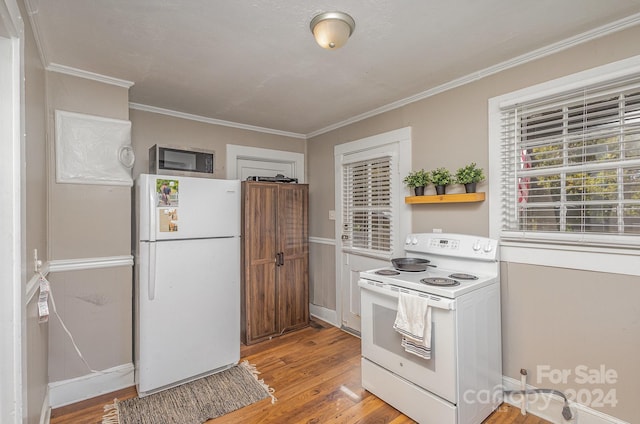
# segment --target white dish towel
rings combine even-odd
[[[431,308],[427,298],[399,292],[398,307],[396,318],[393,326],[396,331],[402,335],[402,347],[408,352],[428,360],[431,358]]]

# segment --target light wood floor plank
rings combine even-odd
[[[259,378],[274,388],[278,401],[273,405],[269,398],[221,417],[208,421],[208,424],[226,424],[247,423],[273,424],[277,423],[332,424],[380,423],[397,424],[415,424],[415,422],[361,387],[360,364],[360,340],[352,335],[324,323],[318,322],[304,329],[254,345],[241,347],[242,360],[247,360],[256,367],[260,373]],[[133,387],[115,393],[53,410],[50,424],[100,424],[104,405],[112,402],[115,397],[122,400],[137,396]],[[531,414],[522,417],[519,408],[504,404],[487,419],[483,424],[551,424]]]

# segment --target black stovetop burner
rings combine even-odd
[[[461,284],[457,281],[450,278],[440,277],[430,277],[428,278],[424,278],[420,280],[420,282],[428,285],[445,287],[454,286],[460,285]]]
[[[381,270],[375,271],[375,274],[386,276],[393,276],[398,275],[401,273],[399,271],[388,269],[383,269]]]
[[[464,280],[476,280],[479,278],[476,276],[471,274],[463,273],[454,273],[449,275],[450,278]]]

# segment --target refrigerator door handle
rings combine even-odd
[[[148,296],[150,301],[153,301],[155,297],[156,273],[156,243],[149,243],[149,255],[148,286]]]
[[[155,186],[155,179],[151,178],[149,182],[148,190],[149,194],[149,200],[148,217],[149,229],[148,227],[149,235],[149,241],[156,241],[156,212],[157,196]]]

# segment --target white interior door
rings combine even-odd
[[[342,326],[347,329],[357,333],[361,332],[361,300],[360,289],[358,285],[359,275],[360,272],[386,266],[390,262],[386,259],[377,259],[347,252],[343,250],[341,253],[342,259],[341,275],[340,278],[342,282]]]
[[[253,159],[238,159],[237,164],[239,179],[244,181],[250,176],[264,176],[273,177],[278,174],[282,174],[286,177],[295,178],[295,170],[293,164],[290,162],[275,162]]]
[[[230,144],[226,146],[226,163],[227,167],[226,178],[245,180],[250,176],[274,176],[278,174],[282,174],[291,178],[297,178],[299,183],[305,183],[305,157],[303,153],[299,153],[246,146],[232,145]]]
[[[404,193],[401,180],[409,172],[411,165],[411,132],[409,127],[394,131],[336,146],[334,152],[335,163],[336,245],[336,302],[337,314],[340,318],[342,327],[360,333],[360,290],[357,284],[360,271],[387,266],[392,256],[402,253],[404,238],[411,228],[411,219],[410,210],[404,203]],[[374,203],[362,205],[361,197],[345,196],[345,192],[354,188],[345,183],[345,167],[360,163],[373,163],[382,158],[387,158],[390,162],[387,183],[383,188],[377,187],[377,195],[389,194],[389,205],[383,212],[377,211]],[[384,242],[376,244],[373,227],[379,225],[380,219],[376,219],[375,214],[384,215],[385,225],[389,225],[388,246],[381,246]],[[365,177],[374,175],[376,171],[372,169],[361,174]],[[359,183],[361,189],[364,183]]]

